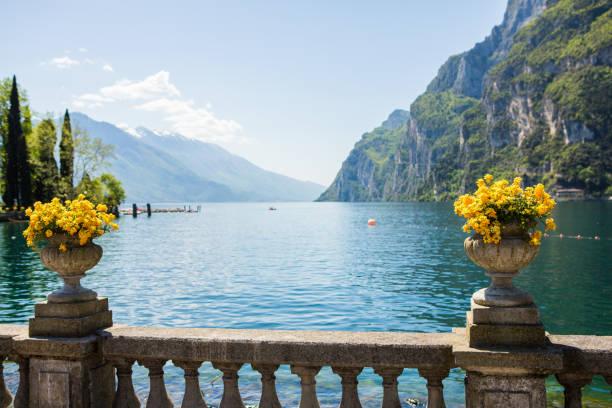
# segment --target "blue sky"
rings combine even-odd
[[[144,126],[153,129],[178,131],[189,137],[214,142],[262,167],[303,180],[329,185],[349,152],[363,133],[376,127],[396,108],[408,109],[448,57],[468,49],[481,40],[502,20],[507,0],[301,1],[99,1],[14,1],[4,4],[0,35],[3,39],[0,77],[16,74],[20,85],[27,90],[31,105],[36,112],[58,114],[65,109],[84,112],[94,118],[129,127]]]

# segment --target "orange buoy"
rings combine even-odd
[[[374,219],[369,219],[367,223],[370,226],[375,226],[376,224],[376,220]]]
[[[595,240],[599,240],[599,236],[595,236],[594,238]]]
[[[563,238],[563,234],[562,233],[558,236],[561,238]]]
[[[581,235],[579,233],[576,238],[579,239],[581,239]]]

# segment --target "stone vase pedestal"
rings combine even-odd
[[[97,330],[112,326],[112,313],[108,308],[108,300],[97,296],[95,291],[81,287],[80,280],[85,276],[85,272],[95,266],[102,257],[102,248],[91,242],[83,246],[79,245],[78,238],[63,234],[55,234],[49,240],[49,245],[41,250],[41,260],[49,269],[56,272],[64,281],[64,286],[48,295],[46,301],[35,304],[35,316],[29,320],[29,349],[21,351],[21,355],[29,354],[29,379],[30,387],[28,408],[81,407],[101,408],[111,406],[114,393],[114,369],[101,355],[99,349],[99,337],[94,334]],[[61,244],[66,245],[66,252],[59,249]],[[55,338],[53,343],[48,341],[50,337]]]
[[[546,408],[545,377],[563,366],[562,353],[547,345],[545,329],[540,320],[539,311],[530,294],[513,286],[512,279],[519,275],[519,270],[534,261],[540,246],[529,245],[527,233],[516,224],[509,224],[502,227],[500,244],[486,244],[478,234],[468,238],[464,242],[465,252],[478,265],[484,268],[491,279],[491,285],[474,293],[471,299],[471,310],[467,312],[466,329],[453,330],[466,339],[466,344],[453,346],[454,363],[466,371],[465,390],[467,408],[516,407]]]
[[[519,346],[530,347],[543,347],[546,342],[546,333],[539,316],[539,310],[530,294],[515,287],[512,282],[513,278],[519,275],[519,271],[534,260],[539,250],[539,246],[529,244],[527,233],[517,224],[509,224],[502,227],[500,244],[484,243],[482,236],[476,235],[466,238],[464,245],[466,253],[472,261],[486,270],[486,275],[491,277],[491,286],[476,291],[471,299],[471,310],[466,313],[466,333],[469,347]]]
[[[41,250],[41,260],[49,269],[58,273],[59,277],[64,280],[64,287],[49,294],[46,301],[40,302],[35,305],[35,317],[29,319],[29,336],[64,337],[85,337],[100,329],[112,326],[112,313],[108,307],[108,300],[97,296],[95,291],[81,287],[80,280],[85,276],[85,272],[95,266],[101,258],[103,252],[100,246],[90,242],[80,247],[77,237],[72,237],[67,234],[55,234],[49,240],[49,245]],[[66,245],[66,252],[59,249],[61,244]]]

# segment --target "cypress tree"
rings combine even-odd
[[[74,153],[74,148],[69,114],[66,108],[62,129],[60,145],[60,175],[63,182],[70,191],[73,185],[73,175]]]
[[[5,190],[3,200],[7,206],[13,206],[16,202],[19,203],[20,199],[19,188],[20,190],[19,173],[20,169],[19,160],[19,140],[23,135],[21,124],[21,117],[19,107],[19,100],[16,81],[16,77],[14,75],[11,90],[9,112],[7,118],[7,132],[5,150],[6,157],[5,166],[6,164],[5,173],[6,177],[5,184]]]
[[[34,193],[36,200],[47,202],[52,200],[58,194],[59,178],[59,174],[57,164],[54,157],[54,150],[57,139],[57,134],[56,127],[52,119],[46,119],[37,125],[33,135],[34,139],[33,143],[38,147],[38,155],[37,159],[32,161],[35,176],[34,181]]]
[[[24,123],[21,126],[21,134],[18,140],[18,149],[19,157],[18,155],[19,195],[19,205],[27,207],[33,205],[32,194],[32,175],[30,163],[29,150],[27,145],[26,134],[31,133],[31,119],[29,113],[29,108],[25,113]]]

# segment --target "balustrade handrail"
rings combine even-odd
[[[305,363],[331,365],[356,365],[373,367],[378,365],[414,368],[426,366],[455,367],[452,347],[463,343],[463,334],[460,330],[454,333],[370,332],[279,330],[155,327],[117,325],[98,332],[98,336],[91,336],[84,338],[65,338],[29,337],[27,325],[0,324],[0,355],[44,355],[52,352],[57,353],[59,348],[65,348],[67,352],[74,353],[77,349],[66,345],[81,345],[86,340],[95,338],[101,341],[99,352],[105,357],[162,358],[170,359],[179,358],[186,360],[267,362],[280,364]],[[582,335],[548,335],[550,345],[559,349],[564,355],[564,370],[581,371],[595,373],[612,373],[612,336]],[[83,354],[90,352],[94,346],[80,347]]]
[[[102,332],[104,356],[114,357],[184,359],[192,360],[289,364],[333,365],[370,367],[385,366],[410,368],[429,367],[453,368],[452,347],[458,335],[451,333],[401,333],[379,332],[339,332],[288,330],[210,329],[115,326]]]

